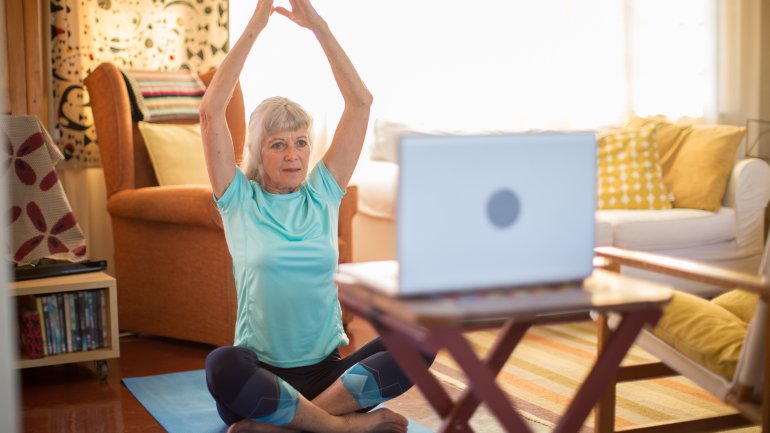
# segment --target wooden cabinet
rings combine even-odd
[[[92,272],[63,276],[12,282],[10,286],[10,292],[12,296],[42,295],[100,289],[105,291],[105,298],[101,328],[107,332],[102,333],[105,337],[103,347],[91,350],[79,351],[53,355],[48,355],[41,358],[31,359],[20,352],[16,368],[23,368],[88,361],[96,361],[97,367],[97,372],[101,378],[105,378],[107,373],[106,360],[119,357],[119,338],[117,312],[117,299],[116,282],[114,278],[103,272]]]

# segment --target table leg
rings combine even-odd
[[[594,433],[613,433],[615,429],[616,383],[616,374],[612,382],[607,387],[604,394],[601,397],[595,408],[594,417]],[[609,328],[607,313],[599,313],[596,323],[597,327],[597,356],[600,356],[605,350],[613,331]]]
[[[501,332],[490,351],[486,356],[484,362],[490,369],[495,376],[499,373],[515,348],[521,340],[532,324],[517,323],[513,320],[507,320]],[[467,426],[468,422],[475,411],[481,403],[474,393],[472,387],[468,387],[463,392],[449,418],[453,419],[454,431],[460,431],[460,426]],[[445,421],[445,425],[450,424]]]
[[[579,430],[592,408],[603,394],[608,384],[615,376],[624,357],[645,324],[654,325],[663,313],[659,310],[646,310],[637,312],[625,313],[621,322],[616,331],[611,335],[603,353],[599,355],[594,365],[573,399],[556,428],[554,433],[571,433]]]
[[[415,346],[415,342],[407,336],[394,331],[377,321],[371,321],[373,327],[378,331],[385,346],[410,379],[420,390],[439,416],[443,418],[447,417],[453,408],[454,404],[451,398],[435,377],[429,370],[430,367]]]
[[[531,430],[525,423],[514,409],[508,397],[499,387],[495,381],[495,377],[489,367],[480,361],[463,335],[455,329],[432,329],[430,335],[436,337],[448,350],[462,368],[467,376],[469,387],[479,401],[485,402],[504,428],[509,432],[531,432]]]

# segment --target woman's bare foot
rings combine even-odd
[[[344,415],[349,423],[351,433],[407,433],[408,420],[403,416],[387,408],[383,408],[370,412],[361,414],[355,413]]]
[[[282,427],[261,423],[248,419],[244,419],[233,424],[228,428],[227,433],[296,433],[297,431]]]

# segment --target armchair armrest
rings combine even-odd
[[[107,207],[110,215],[125,218],[176,224],[191,224],[216,229],[222,229],[222,221],[213,199],[211,187],[207,185],[181,185],[179,186],[151,187],[135,189],[128,189],[117,192],[108,198]]]
[[[747,291],[755,293],[766,299],[770,298],[770,282],[765,276],[748,274],[725,269],[688,260],[644,252],[632,251],[614,247],[595,247],[596,256],[607,261],[600,266],[612,269],[617,269],[621,266],[630,266],[649,271],[667,274],[673,276],[688,279],[722,287],[739,287]]]
[[[340,205],[339,216],[339,226],[338,230],[339,246],[339,263],[346,263],[352,261],[352,242],[353,238],[352,227],[352,220],[358,209],[358,186],[348,185],[345,195]]]

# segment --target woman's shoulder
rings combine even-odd
[[[321,159],[315,166],[308,177],[306,184],[307,188],[314,194],[321,194],[335,199],[340,201],[344,194],[344,190],[342,190]]]

